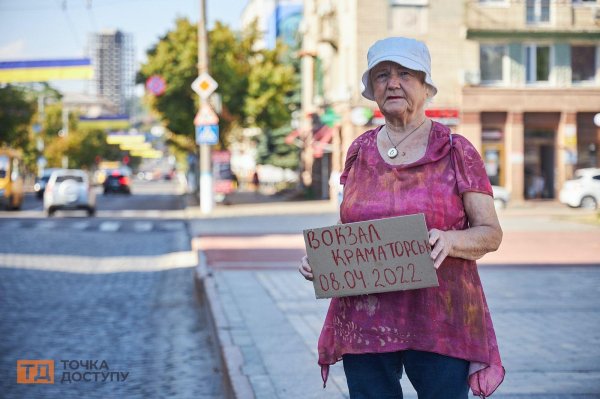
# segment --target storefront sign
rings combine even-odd
[[[317,298],[340,297],[382,292],[396,291],[438,286],[437,274],[430,256],[431,248],[428,242],[428,235],[424,214],[419,214],[360,222],[334,225],[322,228],[304,230],[304,237],[309,262],[313,270],[314,279],[313,284]]]

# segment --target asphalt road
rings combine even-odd
[[[192,273],[197,260],[191,248],[187,221],[182,218],[183,202],[174,185],[168,182],[134,184],[133,195],[98,195],[97,216],[89,219],[84,212],[58,212],[52,219],[44,216],[41,202],[29,194],[21,211],[0,212],[0,358],[0,397],[5,398],[222,398],[221,374],[205,316],[195,295]],[[18,360],[51,360],[54,367],[54,384],[17,384]],[[45,382],[45,369],[24,364],[19,370],[37,374],[39,382]]]

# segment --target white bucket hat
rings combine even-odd
[[[421,71],[425,73],[425,83],[431,87],[432,91],[431,97],[435,96],[437,89],[432,80],[431,75],[431,59],[429,51],[427,47],[423,42],[408,38],[400,37],[390,37],[376,42],[369,48],[367,57],[368,63],[368,67],[362,76],[362,81],[364,88],[362,95],[369,100],[375,100],[369,74],[372,68],[384,61],[391,61],[413,70]]]

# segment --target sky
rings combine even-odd
[[[132,34],[135,51],[136,65],[146,60],[146,50],[153,46],[164,34],[174,27],[174,22],[177,17],[187,17],[194,22],[198,20],[200,0],[0,0],[0,61],[72,58],[80,58],[90,56],[87,52],[89,34],[106,29],[116,29]],[[240,29],[241,12],[249,0],[205,0],[207,5],[207,14],[208,28],[212,27],[216,20],[223,22],[235,29]]]

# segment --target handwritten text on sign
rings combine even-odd
[[[314,278],[313,282],[317,298],[339,297],[372,293],[405,290],[438,286],[437,275],[430,256],[431,248],[428,242],[428,235],[423,214],[412,215],[330,226],[322,228],[304,230],[304,237],[309,262],[313,271]]]

